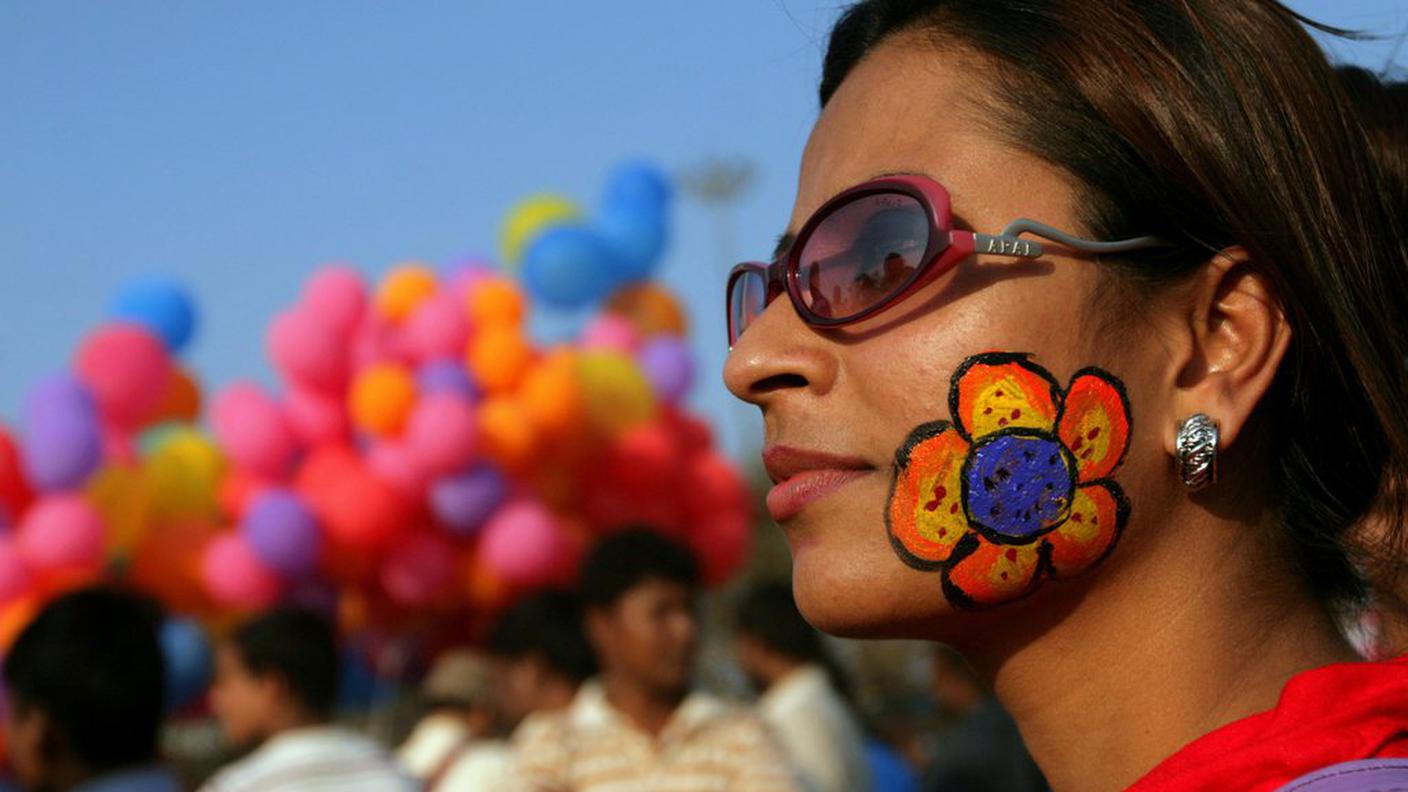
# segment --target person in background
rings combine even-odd
[[[600,662],[601,677],[584,685],[567,711],[532,716],[516,734],[518,780],[528,789],[591,792],[602,790],[737,790],[751,792],[796,788],[781,752],[762,723],[750,714],[689,688],[699,630],[695,606],[700,587],[697,560],[680,544],[645,529],[631,529],[606,538],[591,552],[582,567],[581,584],[587,634]]]
[[[276,609],[247,622],[217,648],[215,679],[211,695],[212,706],[229,740],[237,746],[258,746],[250,755],[218,772],[203,788],[208,792],[276,792],[280,790],[344,790],[348,792],[400,792],[419,788],[374,741],[331,723],[339,676],[338,649],[331,625],[314,613],[293,609]]]
[[[861,792],[872,788],[861,728],[843,695],[844,685],[839,668],[823,644],[820,634],[805,621],[796,608],[789,583],[760,583],[747,592],[738,606],[736,648],[739,664],[761,694],[758,712],[780,741],[805,787],[816,792]]]
[[[560,591],[546,591],[528,597],[512,607],[498,621],[489,638],[489,649],[495,660],[503,716],[508,729],[516,728],[529,714],[563,710],[571,704],[581,684],[597,673],[597,660],[584,632],[581,603],[576,594]]]
[[[964,658],[948,646],[938,645],[935,649],[932,670],[933,693],[940,707],[958,720],[939,739],[922,787],[928,792],[1043,792],[1049,788],[1039,769],[1028,753],[1015,723],[993,696],[986,692]]]
[[[173,792],[180,788],[175,778],[157,766],[159,735],[164,712],[165,669],[158,637],[161,614],[156,604],[137,595],[109,588],[89,588],[66,594],[46,606],[18,637],[4,661],[4,678],[9,691],[8,728],[10,756],[17,781],[23,789],[94,792]]]
[[[397,753],[401,762],[411,774],[423,781],[427,790],[491,790],[503,783],[508,756],[506,743],[499,739],[501,722],[499,703],[489,660],[473,651],[459,650],[447,653],[437,660],[421,686],[426,713]]]

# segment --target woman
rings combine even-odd
[[[832,33],[821,86],[822,111],[803,157],[797,201],[774,265],[742,265],[730,278],[730,390],[763,410],[770,510],[791,543],[798,607],[825,631],[855,637],[923,637],[956,645],[994,687],[1056,790],[1273,789],[1315,770],[1351,760],[1408,756],[1408,662],[1359,663],[1335,623],[1364,593],[1359,569],[1396,561],[1357,548],[1347,537],[1408,459],[1408,407],[1403,403],[1408,287],[1402,231],[1372,188],[1379,177],[1331,69],[1293,12],[1270,0],[868,0],[851,7]],[[898,286],[880,276],[896,255],[910,273]],[[1390,532],[1402,532],[1403,498],[1394,498]]]

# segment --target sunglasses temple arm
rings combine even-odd
[[[1034,258],[1042,255],[1043,249],[1040,243],[1019,238],[1014,235],[994,235],[960,231],[950,232],[950,247],[964,256],[974,254],[1008,256]]]
[[[1075,236],[1039,222],[1027,219],[1018,219],[1007,226],[998,238],[1014,238],[1024,233],[1029,233],[1083,252],[1099,254],[1112,254],[1166,245],[1163,240],[1152,236],[1145,236],[1113,241],[1097,241]]]

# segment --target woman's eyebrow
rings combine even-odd
[[[787,253],[796,239],[796,235],[791,232],[785,232],[779,236],[778,240],[773,253],[772,260],[776,260]]]

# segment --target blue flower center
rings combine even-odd
[[[1008,434],[982,441],[971,453],[966,475],[968,514],[973,521],[1001,536],[1016,540],[1032,538],[1057,525],[1068,514],[1074,487],[1074,479],[1067,454],[1059,442],[1048,437]]]

